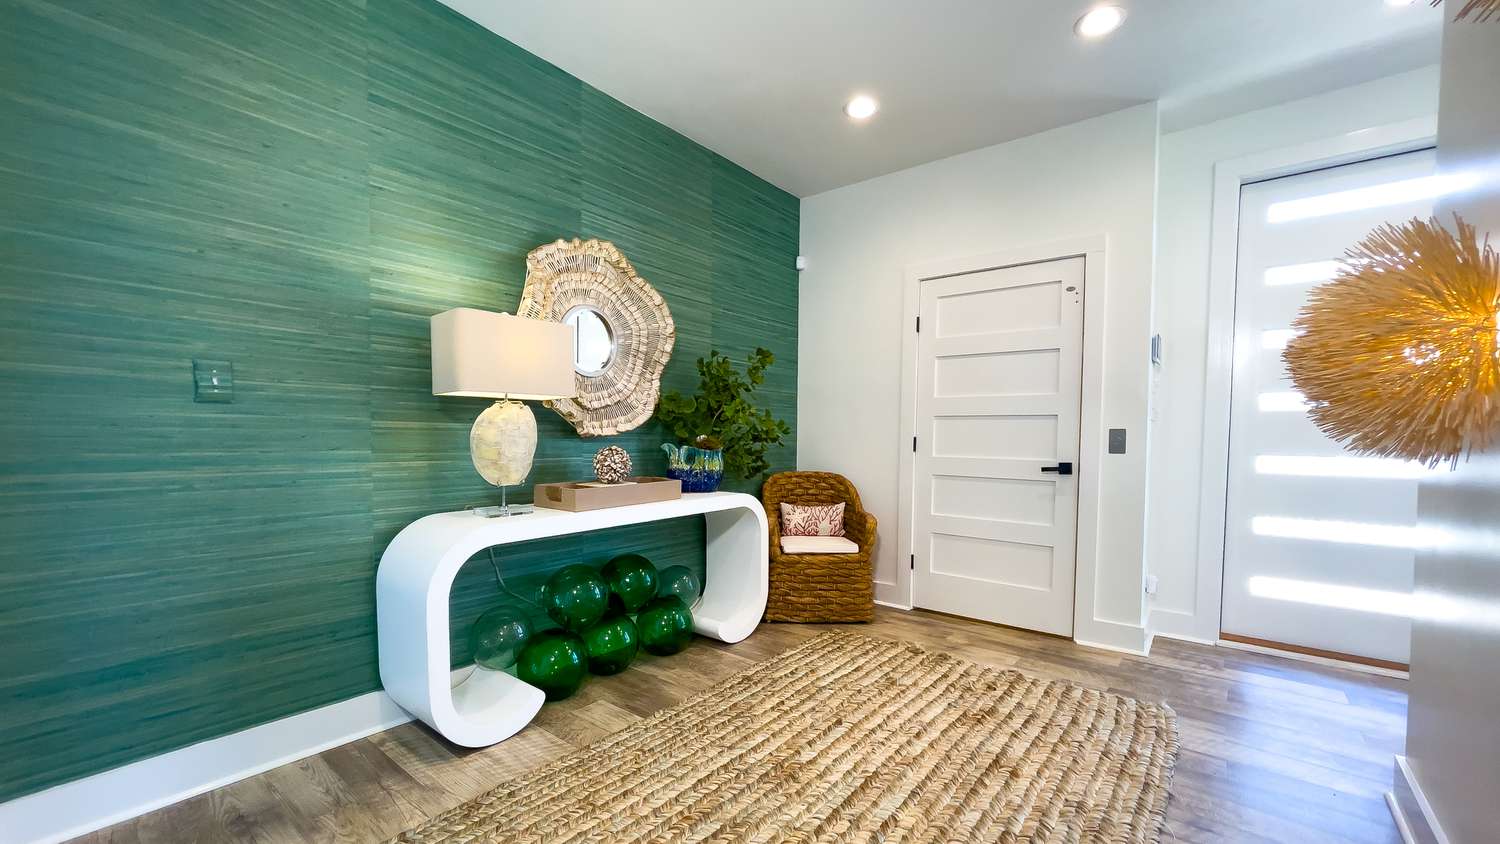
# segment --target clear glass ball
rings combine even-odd
[[[469,642],[476,664],[491,670],[504,670],[515,664],[521,649],[530,637],[532,630],[530,623],[523,613],[511,606],[501,605],[482,613],[471,627],[469,633]]]
[[[659,573],[657,596],[677,596],[688,607],[692,607],[698,600],[702,593],[702,583],[699,576],[685,566],[676,565],[664,569]]]

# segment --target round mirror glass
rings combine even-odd
[[[563,322],[575,328],[574,367],[577,373],[586,376],[598,376],[606,370],[614,357],[616,346],[613,332],[608,322],[599,311],[589,305],[577,305],[564,314]]]

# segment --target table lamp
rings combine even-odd
[[[573,326],[469,308],[455,308],[431,317],[432,393],[441,396],[482,397],[498,399],[478,416],[470,432],[470,457],[478,474],[502,491],[499,510],[485,515],[509,516],[532,512],[532,504],[508,505],[505,500],[506,487],[523,482],[532,467],[537,439],[535,415],[523,401],[573,397],[576,393],[573,353]]]

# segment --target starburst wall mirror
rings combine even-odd
[[[595,239],[559,240],[535,249],[527,256],[527,275],[517,312],[519,316],[569,324],[575,328],[574,367],[577,396],[544,402],[572,425],[581,437],[615,435],[638,427],[653,415],[660,392],[660,377],[675,344],[675,324],[664,300],[612,243]]]

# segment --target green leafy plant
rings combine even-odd
[[[729,357],[713,350],[708,357],[697,360],[700,383],[697,396],[684,396],[674,391],[662,393],[656,416],[679,441],[693,441],[699,448],[723,448],[726,472],[748,479],[764,473],[770,466],[765,454],[770,446],[782,444],[790,429],[788,424],[754,403],[754,390],[765,381],[765,372],[776,360],[769,350],[758,347],[748,358],[743,376]]]

